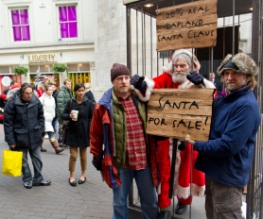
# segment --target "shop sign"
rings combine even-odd
[[[190,88],[188,89],[153,89],[148,105],[147,128],[146,132],[149,134],[168,137],[184,139],[186,135],[190,135],[191,139],[194,140],[203,141],[208,140],[210,129],[212,113],[212,109],[213,97],[214,89]]]
[[[33,55],[28,55],[28,59],[29,63],[52,63],[56,62],[56,55],[54,54],[31,54]]]
[[[160,9],[156,11],[157,17],[156,25],[157,33],[157,50],[160,51],[172,50],[184,48],[199,48],[215,46],[217,37],[217,0],[201,0],[193,2],[174,6]]]

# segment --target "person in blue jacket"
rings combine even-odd
[[[242,52],[235,55],[227,55],[217,70],[218,75],[220,75],[226,90],[226,95],[217,97],[214,102],[212,121],[209,140],[205,142],[194,142],[190,140],[194,145],[194,149],[200,152],[194,167],[206,173],[206,198],[205,202],[206,216],[209,219],[239,219],[243,218],[241,209],[242,205],[242,190],[249,180],[249,173],[251,168],[254,155],[254,147],[257,132],[260,122],[259,106],[252,89],[256,86],[256,76],[258,73],[258,68],[252,58]]]

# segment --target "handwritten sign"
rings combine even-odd
[[[193,2],[160,9],[156,11],[157,17],[157,50],[162,51],[178,49],[183,48],[198,48],[214,46],[216,45],[217,31],[217,0],[203,0]]]
[[[211,120],[212,112],[212,106],[214,89],[196,88],[189,89],[153,89],[148,105],[147,132],[148,134],[178,138],[184,139],[186,134],[190,135],[192,140],[196,140],[203,141],[208,140],[210,129]]]

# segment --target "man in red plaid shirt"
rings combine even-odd
[[[130,81],[131,75],[129,69],[124,65],[115,63],[112,67],[111,72],[111,79],[113,87],[104,93],[95,108],[91,125],[90,136],[91,140],[90,151],[94,155],[93,164],[97,169],[102,171],[103,178],[106,182],[113,190],[113,219],[128,219],[127,199],[133,179],[135,179],[140,198],[142,214],[143,219],[157,219],[158,213],[157,196],[155,187],[158,183],[155,168],[149,168],[154,166],[154,155],[150,149],[146,132],[146,109],[145,103],[139,100],[135,92],[130,89]]]

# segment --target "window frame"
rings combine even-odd
[[[32,37],[30,21],[30,14],[29,7],[23,7],[25,6],[21,7],[9,8],[10,20],[10,29],[12,36],[12,41],[15,43],[21,43],[30,42],[32,41]],[[20,22],[22,21],[20,20],[18,25],[13,22],[13,11],[18,11],[19,15],[19,20],[20,18],[21,20],[21,12],[22,10],[26,10],[27,14],[27,23],[24,24]],[[22,37],[18,40],[16,40],[16,36],[14,27],[18,27],[18,28],[20,31],[20,37]],[[23,30],[24,28],[22,27],[27,27],[28,31],[28,39],[25,39],[24,37]]]
[[[58,36],[59,40],[72,40],[79,39],[79,19],[78,15],[79,13],[78,8],[78,4],[58,4],[56,5],[57,15],[57,19],[58,23],[57,26]],[[60,15],[60,8],[62,7],[67,7],[66,11],[67,13],[67,19],[68,17],[68,7],[75,7],[75,15],[76,19],[74,22],[73,20],[69,22],[68,18],[66,21],[62,22],[61,22]],[[70,37],[70,29],[69,24],[71,23],[76,23],[76,36]],[[67,24],[68,28],[68,30],[67,37],[63,37],[61,29],[61,23],[64,23]]]

